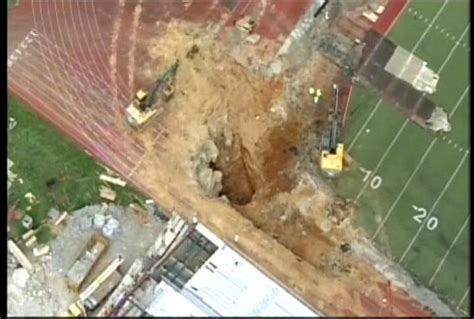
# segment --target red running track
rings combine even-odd
[[[383,12],[379,18],[376,22],[373,27],[376,31],[383,35],[387,35],[395,24],[408,5],[409,0],[389,0]]]
[[[133,131],[126,126],[122,111],[136,89],[144,84],[128,68],[130,51],[139,52],[140,48],[136,44],[152,36],[156,21],[168,21],[172,18],[198,22],[204,25],[214,22],[224,25],[232,23],[231,19],[248,14],[259,14],[262,18],[257,20],[257,30],[263,37],[285,39],[309,4],[309,0],[296,1],[297,5],[292,7],[292,0],[267,1],[268,5],[263,9],[260,2],[248,0],[236,1],[234,7],[229,7],[228,1],[198,0],[187,6],[182,1],[158,1],[154,0],[134,1],[103,0],[99,1],[65,0],[23,0],[17,8],[9,12],[8,52],[12,63],[8,70],[8,89],[36,112],[49,121],[107,166],[127,177],[144,153],[144,146]],[[159,139],[166,134],[166,129],[158,123],[151,127],[159,150]],[[133,12],[139,2],[142,8],[137,30],[132,31]],[[134,64],[139,65],[147,58],[136,53]],[[129,40],[135,31],[136,41]],[[134,79],[131,86],[129,78]]]

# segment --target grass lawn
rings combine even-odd
[[[16,7],[19,3],[20,0],[7,0],[8,2],[7,1],[8,9],[10,9]]]
[[[436,92],[430,97],[448,113],[453,130],[438,138],[411,122],[369,90],[360,86],[354,88],[346,130],[346,144],[355,163],[348,172],[335,182],[338,191],[343,195],[356,198],[358,205],[357,222],[387,255],[406,269],[421,283],[439,294],[456,312],[469,313],[469,204],[469,90],[468,0],[437,1],[412,0],[409,6],[389,35],[390,39],[425,60],[430,68],[440,73],[440,81]]]
[[[29,205],[24,195],[29,192],[33,193],[40,203],[27,212],[33,219],[35,227],[40,225],[44,220],[49,210],[54,207],[61,211],[72,211],[83,206],[102,202],[99,195],[100,185],[105,184],[99,181],[98,175],[106,170],[98,165],[95,160],[82,151],[65,136],[26,108],[22,103],[13,96],[9,96],[8,105],[8,117],[16,119],[17,125],[8,133],[8,156],[14,163],[12,170],[18,177],[11,187],[8,202],[13,203],[18,201],[18,207],[24,212]],[[128,187],[123,188],[113,185],[107,185],[117,192],[117,203],[127,205],[133,201],[143,202],[143,198]],[[12,223],[10,235],[14,237],[26,231],[17,220]],[[48,231],[46,227],[43,236],[38,236],[46,240],[48,236]],[[23,179],[23,185],[19,182],[18,178]]]

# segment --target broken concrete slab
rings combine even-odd
[[[8,243],[8,248],[9,250],[23,267],[27,270],[29,271],[33,271],[34,269],[33,265],[32,264],[23,252],[15,243],[13,240],[9,240]]]
[[[15,269],[12,276],[13,284],[20,288],[22,288],[26,287],[26,285],[30,277],[30,275],[28,271],[24,268],[19,268]]]
[[[60,214],[60,212],[55,208],[51,208],[48,212],[48,216],[49,220],[54,221],[55,221],[59,218]]]
[[[101,174],[99,177],[100,180],[111,183],[115,185],[122,186],[120,187],[125,187],[127,183],[119,178],[112,177],[104,174]]]
[[[111,238],[118,232],[120,226],[120,222],[116,219],[109,215],[106,217],[106,221],[104,226],[102,230],[104,236]]]
[[[250,43],[251,44],[255,45],[256,44],[260,41],[260,37],[261,38],[259,34],[255,33],[253,34],[252,34],[247,37],[246,37],[245,41]]]
[[[110,201],[115,201],[117,195],[115,191],[114,191],[108,187],[104,186],[101,186],[100,191],[100,197],[106,199]]]

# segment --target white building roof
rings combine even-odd
[[[320,316],[250,263],[202,225],[198,225],[196,229],[218,247],[217,251],[211,256],[186,284],[179,293],[162,281],[157,297],[148,310],[152,315],[159,316],[295,316],[316,317]]]

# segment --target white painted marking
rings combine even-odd
[[[366,133],[370,133],[370,129],[366,129]]]
[[[470,291],[470,285],[466,290],[461,299],[456,307],[456,311],[457,310],[462,306],[462,304],[466,298]]]
[[[451,138],[448,142],[448,144],[451,144],[452,142]]]
[[[440,74],[441,72],[444,68],[447,63],[450,59],[455,50],[455,49],[459,46],[455,44],[449,53],[448,56],[443,63],[437,73]],[[462,33],[459,37],[459,41],[462,39],[469,29],[470,28],[470,24],[468,24]]]
[[[352,141],[348,148],[348,152],[350,151],[358,139],[360,135],[365,128],[368,123],[374,115],[379,107],[382,101],[382,99],[379,99],[372,111],[369,115],[359,131],[358,132]]]
[[[454,148],[457,148],[458,144],[456,142],[454,145]]]
[[[438,139],[439,138],[434,138],[430,144],[425,151],[417,165],[402,189],[384,217],[382,221],[379,225],[376,231],[372,237],[371,240],[375,239],[384,226],[386,222],[394,210],[394,209],[410,184],[412,180],[424,162],[433,147]],[[453,110],[450,114],[450,116],[454,115],[458,107],[461,103],[468,91],[471,84],[468,85],[458,100]],[[447,138],[444,135],[443,138]]]
[[[414,53],[431,28],[433,24],[437,19],[444,9],[448,2],[449,1],[445,0],[444,1],[442,5],[438,10],[438,11],[431,21],[431,22],[420,37],[410,52],[412,54]],[[360,129],[349,146],[348,148],[348,152],[350,151],[358,139],[363,130],[365,129],[368,123],[374,115],[377,110],[379,107],[383,99],[379,99],[375,106],[373,110]],[[410,56],[410,57],[406,62],[400,73],[401,75],[404,71],[404,70],[410,61],[412,56]]]
[[[398,262],[398,264],[402,263],[407,254],[410,250],[421,232],[426,222],[432,214],[436,208],[439,202],[446,192],[450,186],[455,177],[459,171],[467,156],[467,152],[466,154],[464,154],[458,165],[439,195],[430,210],[428,214],[426,219],[424,221],[419,227],[419,228],[400,258]]]
[[[446,136],[444,134],[442,137],[443,140],[446,140]]]
[[[469,222],[470,216],[469,214],[468,216],[456,235],[437,267],[435,271],[429,281],[428,285],[431,285],[434,280],[444,264],[445,261],[450,252],[458,240],[461,234]]]

